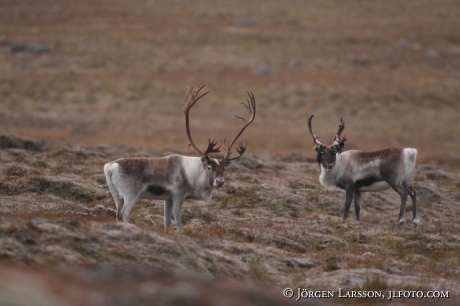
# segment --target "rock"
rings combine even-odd
[[[425,56],[429,58],[436,58],[438,57],[438,53],[437,51],[433,49],[428,49],[430,50],[425,51]]]
[[[95,206],[89,211],[93,211],[92,212],[99,215],[104,213],[105,210],[106,212],[106,210],[105,206],[104,206],[100,204],[99,204]]]
[[[108,216],[113,217],[115,218],[117,213],[115,209],[111,208],[107,208],[107,212],[106,210]]]
[[[453,46],[455,47],[450,47],[448,50],[449,53],[454,54],[460,54],[460,46]]]
[[[275,70],[268,66],[269,65],[264,64],[260,64],[255,68],[254,73],[257,75],[273,75],[275,74]]]
[[[398,48],[402,49],[406,49],[408,44],[406,39],[402,38],[403,39],[400,39],[397,43]]]
[[[314,260],[310,258],[302,258],[297,257],[292,259],[292,261],[300,268],[309,269],[313,267],[317,266],[322,263],[322,261],[316,260]]]
[[[39,45],[19,44],[14,44],[16,45],[12,45],[10,51],[13,53],[20,53],[39,54],[43,54],[50,53],[51,51],[47,46],[43,45]]]
[[[75,130],[74,131],[75,134],[88,135],[93,135],[95,134],[97,130],[96,127],[95,127],[91,125],[85,125]]]
[[[257,20],[252,18],[241,18],[239,19],[234,19],[233,21],[233,25],[236,26],[253,26],[257,25]]]

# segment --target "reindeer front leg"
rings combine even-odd
[[[344,215],[343,219],[346,220],[344,219],[348,218],[348,215],[352,200],[353,200],[353,190],[351,188],[347,188],[349,189],[346,189],[346,193],[345,206]]]
[[[164,230],[166,233],[169,229],[171,222],[172,216],[173,202],[171,201],[165,201],[164,204],[164,226]]]
[[[173,196],[173,213],[176,224],[176,232],[179,234],[182,228],[181,221],[181,208],[183,203],[185,199],[186,198],[181,195],[177,195],[179,196]]]
[[[359,191],[355,191],[354,196],[354,202],[355,208],[356,220],[359,221],[360,221],[360,215],[361,197],[361,192]]]

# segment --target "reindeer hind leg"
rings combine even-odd
[[[121,209],[121,217],[123,221],[124,222],[128,223],[130,218],[130,213],[136,203],[138,202],[139,196],[131,195],[127,195],[129,196],[124,197],[124,204],[122,208]]]
[[[417,214],[416,196],[416,192],[411,183],[409,184],[403,183],[403,186],[411,198],[412,202],[413,216],[413,223],[414,225],[418,225],[420,222],[417,218],[416,212]]]
[[[399,214],[397,224],[401,224],[405,222],[405,210],[407,197],[408,193],[404,187],[403,184],[399,183],[400,184],[389,183],[392,181],[387,180],[387,183],[400,195],[401,201],[400,212]]]
[[[399,194],[401,199],[400,212],[398,218],[398,224],[403,224],[405,221],[405,211],[407,196],[408,194],[404,187],[401,185],[399,185],[394,187],[392,186],[395,191]]]
[[[110,192],[114,200],[116,208],[116,210],[109,208],[108,211],[110,214],[114,213],[116,220],[121,220],[121,210],[123,207],[124,203],[124,199],[120,195],[118,191],[118,185],[116,185],[118,174],[117,172],[111,169],[111,167],[115,167],[111,164],[106,164],[104,167],[104,172],[106,177],[106,181]],[[114,174],[115,176],[115,183],[114,180]]]
[[[124,199],[120,197],[118,197],[115,199],[116,209],[116,217],[117,221],[122,221],[122,214],[121,212],[123,208],[124,204]]]

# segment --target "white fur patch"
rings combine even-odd
[[[403,165],[404,169],[404,176],[403,180],[406,181],[412,181],[415,170],[417,153],[418,153],[417,149],[411,148],[404,148],[403,151],[404,161]]]
[[[320,184],[324,187],[331,190],[337,189],[342,190],[337,186],[336,175],[336,171],[337,163],[334,168],[329,170],[325,169],[322,165],[320,165],[321,169],[321,173],[319,177]]]
[[[367,163],[359,165],[357,165],[356,170],[357,173],[364,172],[368,172],[369,168],[372,172],[372,170],[377,169],[379,168],[381,163],[381,159],[376,159]]]

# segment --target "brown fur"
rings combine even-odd
[[[181,162],[180,159],[181,157],[177,155],[168,156],[157,158],[125,158],[119,159],[113,162],[118,163],[120,167],[121,173],[126,174],[133,176],[137,178],[146,180],[154,176],[159,179],[165,179],[170,177],[171,169],[182,169],[182,167],[178,167]],[[162,160],[166,160],[169,162],[166,163]]]

